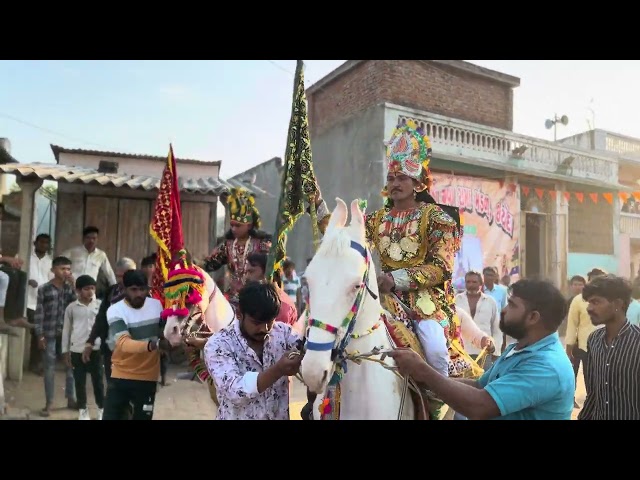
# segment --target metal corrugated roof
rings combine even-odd
[[[44,180],[61,181],[69,183],[97,184],[104,186],[127,187],[134,189],[153,190],[158,188],[161,180],[157,177],[140,175],[132,175],[121,173],[103,173],[90,168],[44,163],[22,164],[14,164],[0,165],[0,170],[5,173],[12,174],[23,177],[37,177]],[[231,188],[241,186],[228,183],[221,179],[213,177],[183,178],[179,177],[180,191],[191,193],[221,195],[228,192]],[[256,194],[261,195],[254,188],[242,185],[245,189]]]
[[[50,144],[50,145],[57,163],[58,162],[60,153],[85,155],[106,157],[109,158],[118,158],[141,159],[161,161],[167,162],[167,155],[163,156],[140,154],[135,154],[110,151],[105,151],[81,149],[72,149]],[[193,159],[181,158],[175,157],[176,162],[194,164],[206,166],[221,166],[221,161],[208,161]]]

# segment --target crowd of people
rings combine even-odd
[[[457,209],[437,204],[430,194],[430,140],[411,121],[398,126],[387,145],[387,176],[383,208],[362,216],[367,245],[376,250],[382,267],[376,279],[386,327],[397,346],[388,355],[394,359],[399,372],[430,392],[428,419],[443,419],[449,409],[454,419],[567,420],[572,418],[577,375],[582,364],[587,395],[578,417],[582,420],[640,419],[640,301],[640,285],[597,269],[569,280],[572,297],[568,302],[555,284],[527,277],[512,284],[493,267],[465,273],[465,290],[456,294],[451,284],[455,256],[460,247],[462,224]],[[140,270],[132,259],[121,258],[113,270],[105,253],[97,248],[99,229],[89,226],[83,231],[83,244],[51,259],[47,254],[50,239],[45,234],[37,236],[30,264],[27,326],[34,331],[32,369],[44,375],[45,405],[40,414],[49,417],[54,398],[54,371],[57,357],[62,355],[66,368],[66,393],[69,408],[78,409],[78,419],[87,420],[86,376],[92,379],[98,419],[152,419],[158,383],[165,384],[169,344],[163,336],[166,308],[150,291],[156,260],[152,255],[142,260]],[[185,344],[201,353],[219,419],[290,419],[290,377],[299,373],[304,353],[300,313],[311,308],[309,286],[290,259],[283,262],[281,284],[271,283],[267,269],[271,237],[260,229],[260,215],[251,197],[235,189],[229,199],[231,229],[203,263],[205,271],[227,270],[229,277],[220,287],[234,310],[233,321],[206,338],[184,338]],[[333,219],[317,184],[315,202],[319,230],[323,233],[341,219]],[[194,280],[198,274],[187,254],[184,268],[195,274],[181,297],[197,304],[203,287]],[[318,418],[313,409],[317,393],[308,391],[302,419]],[[109,288],[98,296],[100,272]],[[565,346],[558,332],[565,321],[567,327]],[[18,259],[0,259],[15,265]]]
[[[141,260],[141,269],[137,269],[136,262],[128,257],[120,259],[113,270],[104,251],[97,247],[99,231],[96,227],[88,226],[83,231],[81,245],[52,258],[49,253],[50,237],[43,233],[36,237],[30,262],[27,286],[27,318],[24,325],[32,331],[32,343],[29,369],[44,377],[45,404],[39,415],[49,417],[55,398],[55,369],[61,358],[66,371],[65,392],[68,409],[78,410],[78,420],[90,420],[86,391],[87,375],[91,380],[97,408],[95,419],[151,419],[157,384],[165,385],[168,357],[160,353],[162,331],[161,302],[151,297],[149,287],[156,263],[155,253]],[[98,295],[98,278],[105,279],[108,288]]]

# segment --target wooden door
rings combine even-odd
[[[138,266],[143,258],[151,253],[150,247],[149,222],[151,204],[150,200],[119,199],[118,237],[118,258],[128,257],[134,260]]]
[[[182,219],[184,239],[186,248],[191,254],[193,259],[201,262],[209,253],[209,241],[211,232],[213,227],[210,224],[210,212],[213,204],[202,202],[182,202]]]
[[[84,226],[96,226],[100,231],[98,242],[98,247],[106,252],[112,266],[116,264],[118,252],[117,249],[118,227],[118,198],[87,196],[85,204],[85,213]],[[77,240],[73,246],[81,245],[82,241],[81,236],[82,229],[78,234]]]

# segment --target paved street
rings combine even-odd
[[[171,365],[168,375],[169,386],[159,388],[155,405],[154,420],[210,420],[215,418],[216,410],[206,387],[198,382],[176,379],[176,375],[185,371],[185,368]],[[5,392],[8,405],[7,415],[0,419],[44,419],[38,416],[38,411],[44,407],[44,392],[43,377],[26,372],[20,385],[12,381],[5,380]],[[61,368],[56,373],[56,399],[51,416],[45,420],[73,420],[77,419],[78,412],[66,409],[66,402],[64,392],[64,373]],[[300,411],[306,402],[306,391],[304,387],[297,379],[292,379],[292,393],[290,413],[293,420],[300,420]],[[96,409],[90,382],[88,377],[88,405],[91,415],[95,418]],[[579,378],[577,400],[580,405],[584,402],[585,392],[581,374]],[[579,410],[575,409],[572,416],[576,418]]]

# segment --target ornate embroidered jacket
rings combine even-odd
[[[451,283],[455,254],[459,250],[461,238],[457,223],[436,204],[420,203],[416,208],[402,211],[391,208],[382,208],[365,216],[366,237],[370,248],[378,251],[383,272],[391,275],[395,283],[395,293],[402,302],[410,308],[415,320],[430,319],[437,321],[443,328],[450,347],[450,355],[452,362],[452,375],[456,375],[470,367],[467,361],[460,363],[459,352],[464,352],[460,334],[460,322],[455,311],[455,293]],[[407,321],[409,316],[392,295],[382,295],[381,300],[382,306],[395,317]],[[324,202],[318,210],[319,228],[323,234],[331,216]]]
[[[267,238],[261,238],[249,237],[244,243],[234,240],[224,239],[204,261],[204,269],[208,271],[214,271],[226,265],[230,275],[230,280],[224,292],[230,303],[237,303],[237,295],[245,283],[246,275],[246,259],[250,253],[255,252],[268,254],[271,247],[271,241]]]

